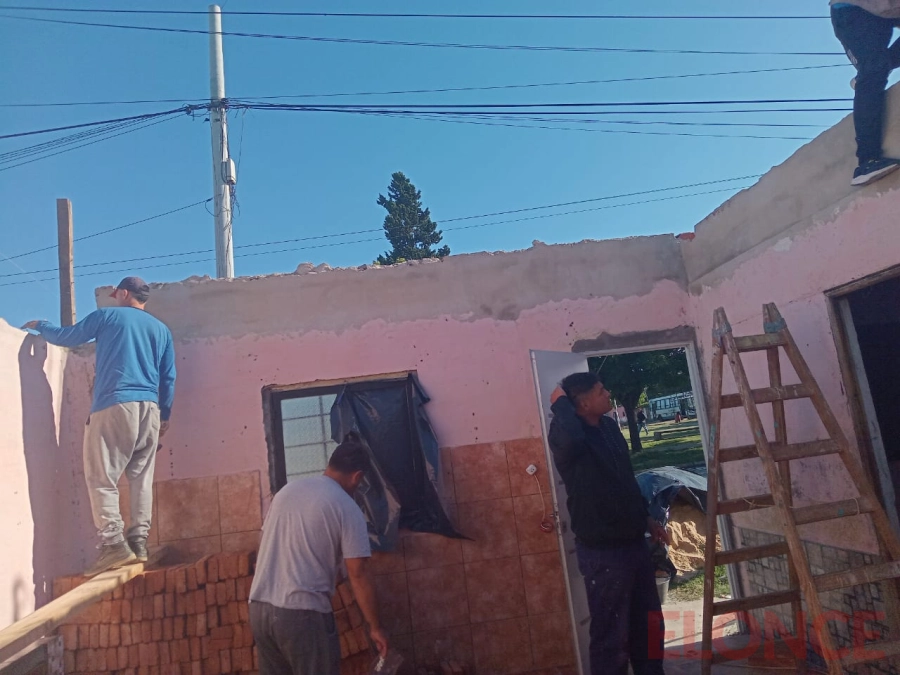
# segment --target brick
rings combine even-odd
[[[124,598],[124,591],[122,587],[121,586],[116,588],[113,592],[113,599],[116,600],[120,600]]]
[[[152,633],[152,621],[146,620],[141,622],[140,632],[141,636],[141,643],[149,643],[153,642]]]
[[[138,645],[132,644],[128,649],[128,658],[127,662],[129,668],[138,668],[140,665],[140,653]]]
[[[161,666],[166,666],[171,664],[171,658],[170,647],[169,642],[165,641],[158,642],[159,660]]]
[[[186,580],[187,590],[190,591],[196,590],[198,587],[197,573],[195,565],[190,565],[186,570]]]
[[[209,556],[205,556],[194,564],[194,568],[198,587],[203,587],[207,582],[207,563],[209,559]]]
[[[201,662],[196,661],[191,663],[191,669],[190,673],[185,673],[182,675],[202,675],[202,669]]]
[[[206,592],[204,587],[193,592],[194,600],[195,613],[200,613],[206,611]]]
[[[360,650],[356,639],[355,632],[351,631],[341,636],[341,640],[346,640],[348,651],[350,655],[356,654]]]
[[[215,640],[224,639],[229,640],[233,637],[234,631],[233,627],[229,626],[222,626],[211,629],[209,632],[210,637]]]
[[[173,620],[173,635],[175,639],[181,639],[185,637],[185,620],[183,616],[176,616]]]
[[[165,570],[166,580],[166,588],[165,586],[166,593],[175,593],[175,572],[176,568],[170,567]]]
[[[163,596],[164,600],[164,617],[174,617],[176,614],[176,597],[174,593],[167,593]]]
[[[89,652],[89,663],[92,671],[97,672],[107,671],[106,654],[106,650],[96,649],[91,649]]]
[[[143,606],[143,619],[150,619],[154,618],[155,610],[154,600],[154,596],[147,595],[142,598]]]
[[[132,607],[131,606],[131,600],[123,599],[121,602],[121,610],[120,621],[124,623],[125,622],[130,622],[131,620]]]
[[[181,663],[189,663],[191,660],[191,656],[190,641],[185,638],[177,641],[178,657],[178,661]]]
[[[122,646],[129,647],[133,642],[131,632],[131,623],[124,623],[120,624],[120,628],[121,638],[120,642]]]
[[[220,675],[220,665],[218,653],[215,653],[203,662],[203,675]]]
[[[185,603],[186,609],[185,613],[188,615],[196,614],[197,611],[195,601],[195,593],[190,591],[185,594]],[[205,596],[203,605],[205,609],[205,607]]]
[[[60,627],[59,632],[63,639],[64,648],[67,650],[76,650],[78,647],[78,633],[79,627],[74,625],[64,625]]]
[[[244,623],[249,623],[249,605],[246,601],[242,603],[238,603],[239,617],[240,621]]]
[[[218,556],[211,556],[207,563],[207,583],[215,583],[219,581],[219,571]]]
[[[232,672],[231,663],[231,654],[230,650],[226,649],[219,652],[220,666],[220,673],[224,675]]]
[[[259,656],[258,649],[255,645],[253,648],[253,664],[254,670],[259,671]]]
[[[152,596],[152,606],[153,604],[152,618],[161,619],[165,617],[165,594],[159,594]]]
[[[253,660],[253,649],[249,646],[245,646],[240,651],[241,656],[240,661],[240,671],[249,672],[254,669]]]
[[[339,585],[337,589],[340,594],[343,605],[348,607],[353,604],[355,604],[353,593],[349,583],[345,582]]]
[[[238,554],[238,576],[243,577],[249,576],[250,572],[250,554],[246,552]]]
[[[90,668],[89,657],[89,649],[79,649],[75,654],[75,672],[89,672]]]
[[[239,624],[234,626],[234,631],[231,645],[232,649],[240,649],[243,644],[243,633],[242,626]]]
[[[236,600],[236,579],[228,579],[225,583],[225,588],[226,602],[232,602]]]
[[[142,600],[135,599],[131,601],[131,606],[132,612],[131,617],[131,621],[137,622],[143,620],[143,604]]]
[[[71,673],[76,671],[76,651],[65,651],[63,656],[64,672],[67,673]]]
[[[110,623],[111,619],[112,601],[110,600],[108,601],[103,601],[99,603],[100,615],[100,622],[106,624]]]
[[[175,616],[183,616],[187,614],[186,598],[185,594],[179,593],[175,595]]]
[[[352,627],[347,610],[343,609],[334,613],[335,624],[338,633],[342,634],[352,629]]]
[[[53,580],[53,591],[52,591],[54,599],[58,598],[70,590],[70,584],[69,580],[65,577],[60,577]]]
[[[206,603],[207,607],[217,605],[217,591],[218,583],[208,583],[204,589]]]
[[[210,629],[215,628],[219,626],[218,613],[217,607],[212,607],[207,610],[207,628]]]
[[[130,600],[134,598],[134,587],[132,583],[126,583],[123,588],[123,599]]]
[[[95,649],[99,648],[99,625],[95,624],[95,625],[90,626],[89,633],[89,644],[91,649]]]
[[[121,642],[121,625],[116,623],[109,625],[109,646],[115,648],[120,646]]]
[[[196,614],[195,623],[195,634],[200,637],[207,635],[207,613]]]
[[[78,649],[85,649],[90,648],[90,625],[77,625],[78,635]]]
[[[226,591],[227,584],[223,581],[216,584],[216,604],[220,606],[226,605],[228,601],[226,597],[227,589]]]
[[[175,573],[175,592],[181,594],[187,593],[187,570],[184,566],[176,568]]]
[[[139,665],[143,667],[150,667],[150,649],[151,645],[143,643],[139,645]]]
[[[344,608],[342,600],[339,592],[336,588],[336,592],[331,596],[332,611],[336,612]]]
[[[210,639],[208,644],[208,648],[211,654],[217,654],[223,650],[231,648],[232,642],[232,638],[226,639]]]
[[[109,624],[102,624],[98,627],[99,629],[99,637],[98,646],[104,649],[108,649],[110,645],[109,640]]]
[[[239,601],[244,601],[248,599],[249,589],[248,582],[250,578],[246,577],[236,580],[236,595],[235,599]]]
[[[146,593],[146,581],[144,575],[138,575],[131,581],[129,585],[132,585],[134,597],[144,597]]]
[[[341,659],[345,659],[350,656],[349,646],[345,635],[340,635],[339,641],[340,643],[340,653]]]
[[[190,653],[191,661],[197,661],[201,659],[201,642],[200,638],[196,637],[192,637],[189,641],[190,645]]]
[[[249,648],[254,646],[254,639],[251,626],[248,624],[243,624],[243,633],[244,637],[243,642],[243,647]]]
[[[157,642],[162,640],[162,619],[155,619],[151,621],[151,635],[152,641]]]
[[[106,649],[106,662],[108,670],[119,670],[117,652],[116,648],[111,647]]]
[[[230,602],[227,606],[227,610],[231,624],[236,624],[240,622],[240,604],[236,602]]]
[[[364,628],[360,627],[355,630],[354,633],[355,634],[357,643],[361,651],[369,649],[369,643],[367,634]]]
[[[363,622],[363,617],[358,605],[354,604],[348,607],[348,617],[350,621],[351,625],[354,629],[359,627]]]
[[[173,639],[173,618],[166,618],[162,620],[163,640],[169,641]]]
[[[185,630],[187,637],[191,638],[197,636],[196,631],[196,621],[195,616],[185,616]]]

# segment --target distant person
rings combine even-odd
[[[259,653],[260,675],[340,675],[340,646],[331,602],[340,563],[344,560],[358,606],[368,624],[371,637],[381,656],[387,654],[388,640],[379,623],[373,581],[368,563],[371,555],[366,519],[352,496],[371,464],[368,450],[356,432],[350,432],[333,452],[323,475],[289,482],[275,496],[265,520],[256,569],[249,596],[250,624]]]
[[[851,185],[865,185],[884,176],[900,167],[900,160],[884,157],[882,148],[885,105],[885,90],[890,72],[900,65],[900,39],[891,44],[893,28],[900,25],[900,0],[830,0],[833,29],[858,73],[851,83],[855,90],[853,116],[857,146],[858,166],[853,175]]]
[[[99,558],[83,573],[89,577],[126,564],[148,560],[147,537],[151,525],[153,476],[159,438],[167,431],[173,402],[176,371],[172,335],[165,325],[144,310],[150,294],[150,287],[139,277],[125,277],[111,295],[117,306],[98,309],[71,327],[57,327],[46,321],[30,321],[23,328],[37,331],[52,345],[72,347],[96,340],[96,369],[91,412],[85,427],[83,450],[84,470],[94,523],[101,541]],[[124,472],[129,482],[131,525],[126,534],[119,506],[118,483]]]
[[[548,439],[554,462],[564,482],[568,496],[567,505],[576,546],[579,569],[584,578],[590,615],[590,675],[626,675],[630,661],[634,675],[661,675],[664,627],[653,565],[645,535],[649,530],[652,541],[669,541],[665,528],[650,517],[631,465],[627,443],[614,421],[606,416],[611,408],[610,395],[594,373],[577,373],[567,376],[551,395],[552,418]],[[650,645],[650,634],[657,636]]]
[[[649,433],[646,414],[644,413],[643,409],[638,409],[636,415],[636,419],[640,430],[647,434]]]
[[[681,413],[677,411],[675,414],[675,416],[674,420],[676,424],[680,423],[682,421],[682,417]]]

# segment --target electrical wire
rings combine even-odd
[[[202,107],[205,108],[209,105],[204,106],[184,106],[177,108],[164,111],[114,119],[89,122],[59,127],[42,129],[3,135],[0,135],[0,140],[62,131],[132,121],[141,121],[159,117],[171,115],[175,113],[185,113],[189,114],[194,110]]]
[[[542,532],[547,533],[552,533],[555,529],[555,521],[552,515],[547,513],[546,506],[540,481],[537,475],[537,468],[531,475],[535,478],[539,492],[542,508],[542,517],[539,527]]]
[[[661,80],[754,74],[852,67],[849,62],[835,64],[774,68],[738,70],[697,73],[587,80],[517,84],[397,90],[350,92],[339,92],[238,97],[242,99],[265,100],[365,96],[464,92],[573,86],[652,81]],[[153,99],[30,103],[0,103],[0,108],[9,107],[13,108],[123,105],[155,103],[175,103],[198,104],[201,100],[185,98],[176,99]]]
[[[478,44],[443,42],[431,42],[312,36],[243,32],[236,31],[221,31],[217,33],[221,36],[342,44],[439,48],[473,49],[482,50],[588,53],[629,53],[683,55],[687,54],[708,55],[773,56],[842,56],[843,52],[744,51],[736,50],[665,49],[643,48],[626,48],[583,46],[555,46],[508,44]],[[17,16],[0,13],[0,18],[65,25],[133,30],[139,31],[202,35],[208,37],[211,33],[207,30],[124,24],[115,24]]]
[[[610,195],[574,201],[452,218],[441,222],[457,222],[546,209],[617,199],[710,185],[759,178],[758,174],[655,189],[617,195]],[[622,204],[615,204],[573,211],[471,225],[444,227],[443,231],[463,230],[587,212],[673,199],[731,191],[741,187],[729,187],[715,190],[671,196],[660,199],[644,200]],[[304,242],[324,239],[383,232],[382,227],[362,230],[318,235],[235,246],[235,250]],[[76,269],[137,262],[211,253],[213,249],[200,250],[156,255],[145,257],[76,265]],[[248,257],[367,242],[382,241],[380,237],[312,246],[238,254],[234,257]],[[123,229],[212,201],[208,199],[151,217],[75,239],[80,241]],[[13,259],[56,248],[49,246],[44,248],[12,256]],[[53,272],[55,267],[26,273],[33,274]],[[1,274],[0,279],[25,275],[21,273]],[[182,261],[174,264],[186,264],[199,261]]]
[[[442,13],[381,13],[359,12],[308,12],[272,11],[224,11],[220,12],[224,16],[256,16],[342,18],[382,18],[393,19],[397,18],[436,19],[522,19],[563,20],[828,20],[830,16],[824,15],[633,15],[609,14],[456,14]],[[54,12],[154,15],[208,15],[208,11],[190,10],[164,10],[50,7],[36,6],[0,6],[0,10],[12,10]]]

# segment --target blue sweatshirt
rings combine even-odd
[[[93,397],[92,413],[119,403],[142,401],[158,402],[162,421],[169,419],[173,402],[176,371],[172,336],[165,324],[143,310],[130,307],[111,307],[96,310],[72,327],[57,327],[45,321],[40,322],[35,329],[51,344],[66,347],[74,347],[96,339],[96,372]]]

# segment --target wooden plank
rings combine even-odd
[[[713,604],[713,612],[716,616],[735,612],[748,611],[783,604],[789,604],[801,598],[799,589],[775,592],[762,594],[746,598],[722,601]]]
[[[775,442],[769,446],[776,462],[782,462],[839,453],[840,449],[837,443],[830,439],[824,440],[784,445]],[[755,445],[747,445],[720,449],[719,462],[727,462],[758,458],[758,451]]]
[[[47,635],[68,619],[76,615],[98,600],[143,572],[145,568],[157,562],[165,553],[165,549],[157,549],[146,563],[138,563],[105,572],[92,578],[15,623],[0,631],[0,663],[25,648],[33,642]]]
[[[748,352],[759,351],[776,348],[785,344],[784,339],[779,333],[772,333],[770,334],[764,334],[739,337],[735,337],[735,342],[737,347],[740,352]]]
[[[865,662],[887,658],[894,656],[900,655],[900,640],[883,640],[868,644],[863,647],[858,647],[853,649],[847,654],[841,658],[841,663],[846,666],[850,666]]]
[[[891,561],[891,562],[869,565],[815,577],[816,588],[822,592],[877,582],[882,580],[900,577],[900,561]]]
[[[861,497],[856,499],[851,499],[802,507],[793,507],[794,522],[798,525],[802,525],[845,517],[871,513],[874,509],[870,498]]]
[[[777,543],[759,546],[738,548],[728,551],[721,551],[716,553],[716,565],[721,565],[734,564],[746,561],[784,555],[788,554],[788,547],[786,542],[777,542]]]
[[[763,494],[722,501],[718,505],[720,514],[725,515],[773,507],[775,504],[772,494]]]
[[[811,397],[812,391],[806,384],[794,384],[777,387],[770,387],[750,390],[748,386],[748,396],[754,404],[770,403],[774,401],[779,401],[807,398]],[[723,409],[740,407],[744,405],[741,393],[724,395],[721,398],[721,405]]]
[[[74,325],[76,321],[75,304],[74,275],[73,240],[73,222],[71,201],[67,199],[57,199],[58,251],[60,295],[60,325],[64,327]]]

